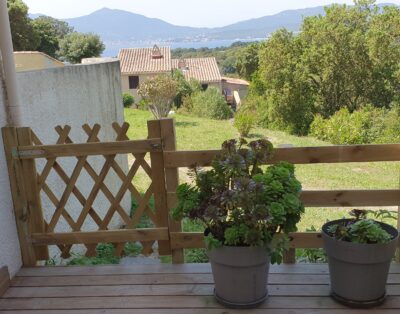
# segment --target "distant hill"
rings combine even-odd
[[[98,34],[106,41],[129,40],[167,39],[191,36],[205,31],[206,29],[190,27],[178,26],[171,24],[159,19],[146,17],[142,15],[120,10],[104,8],[85,16],[64,20],[80,32],[93,32]]]
[[[171,45],[173,47],[182,47],[186,48],[226,46],[231,44],[232,42],[241,40],[246,41],[265,38],[270,34],[280,28],[284,27],[292,31],[298,31],[304,17],[316,15],[320,14],[324,14],[324,8],[321,6],[317,7],[283,11],[277,14],[243,21],[222,27],[212,28],[203,28],[179,26],[166,22],[160,19],[152,18],[126,11],[113,9],[104,8],[87,15],[75,18],[65,19],[76,31],[83,32],[92,32],[98,34],[106,44],[105,56],[115,56],[120,48],[127,47],[132,47],[149,46],[154,43]],[[30,14],[30,18],[35,18],[42,14]],[[392,4],[380,4],[380,6],[387,5],[394,5]]]
[[[314,8],[284,11],[274,15],[248,20],[217,28],[201,28],[178,26],[171,24],[159,19],[145,17],[145,16],[121,10],[103,8],[88,15],[65,20],[78,31],[83,32],[94,32],[100,35],[105,41],[132,40],[142,40],[157,39],[161,40],[176,39],[184,39],[188,37],[204,37],[216,39],[255,38],[263,37],[281,27],[285,27],[294,31],[298,30],[303,18],[309,16],[323,13],[323,7],[316,7]]]

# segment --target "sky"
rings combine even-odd
[[[82,16],[105,7],[113,9],[119,9],[144,15],[148,17],[157,18],[164,20],[173,24],[178,25],[201,27],[214,27],[223,26],[240,21],[263,16],[275,14],[284,10],[312,7],[334,3],[340,3],[353,4],[352,0],[267,0],[23,0],[29,7],[29,13],[40,13],[61,19]],[[377,3],[393,3],[400,4],[400,0],[388,0],[384,1],[377,1]]]

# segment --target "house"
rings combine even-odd
[[[242,100],[247,96],[248,92],[249,84],[246,80],[238,79],[239,78],[222,77],[222,89],[228,103],[229,103],[236,108],[240,106]]]
[[[140,98],[137,92],[140,84],[153,77],[162,74],[172,74],[171,52],[169,47],[159,47],[155,45],[153,48],[125,48],[120,50],[118,57],[120,61],[122,91],[132,94],[137,102]]]
[[[222,92],[222,79],[215,57],[203,58],[171,59],[171,52],[170,47],[159,47],[156,45],[152,48],[125,48],[120,50],[118,57],[120,61],[122,80],[122,90],[131,94],[135,97],[137,102],[140,98],[137,92],[140,84],[152,77],[162,74],[171,74],[173,70],[180,69],[187,80],[192,78],[199,81],[205,89],[211,86],[217,88]]]
[[[177,69],[181,70],[186,80],[195,79],[201,83],[203,89],[207,89],[209,87],[214,87],[221,91],[222,91],[222,78],[218,66],[216,59],[213,57],[208,57],[206,58],[199,58],[177,59],[172,59],[172,68],[173,70]]]
[[[17,72],[37,70],[64,67],[64,63],[42,52],[36,51],[21,51],[19,52],[14,52],[14,58]]]

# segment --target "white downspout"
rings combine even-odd
[[[21,111],[20,100],[18,91],[15,66],[11,33],[7,5],[7,0],[0,0],[0,48],[2,59],[8,104],[7,108],[5,108],[9,115],[8,122],[9,126],[21,126]]]

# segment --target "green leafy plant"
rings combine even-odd
[[[134,102],[134,96],[130,95],[132,94],[127,93],[123,93],[122,97],[123,105],[125,108],[129,108]]]
[[[273,146],[268,140],[262,139],[248,143],[242,138],[239,143],[235,140],[228,140],[223,143],[221,152],[212,162],[210,170],[192,169],[196,185],[184,184],[179,185],[177,191],[178,202],[172,213],[173,219],[189,218],[205,224],[205,241],[208,249],[224,246],[261,246],[269,250],[272,262],[281,262],[283,250],[287,247],[288,240],[287,233],[297,230],[296,225],[304,211],[304,207],[299,198],[301,190],[301,183],[295,178],[293,165],[285,162],[280,162],[263,170],[260,166],[269,160],[273,151]]]
[[[246,108],[240,108],[236,113],[234,119],[234,125],[235,127],[238,131],[241,137],[247,137],[254,126],[256,122],[256,116],[254,112]]]
[[[233,112],[226,102],[225,98],[220,92],[220,91],[213,87],[209,87],[207,90],[200,92],[195,93],[192,97],[192,114],[199,117],[209,118],[213,119],[220,120],[228,119],[233,117]]]
[[[330,235],[338,240],[349,242],[364,244],[371,244],[386,243],[392,240],[392,236],[382,228],[380,224],[373,220],[367,218],[367,211],[354,209],[349,213],[355,218],[353,219],[346,220],[338,224],[335,224],[329,227],[327,231]]]

